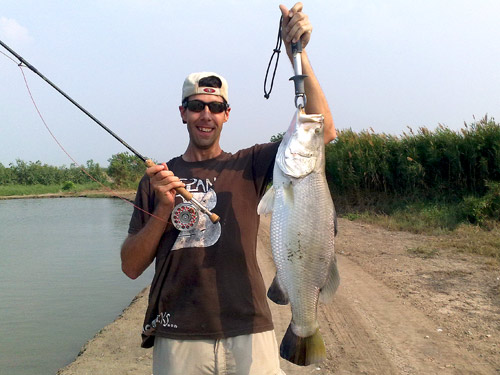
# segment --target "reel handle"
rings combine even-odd
[[[216,223],[220,221],[220,217],[216,214],[211,212],[203,206],[202,207],[201,203],[196,200],[191,193],[184,188],[180,187],[182,188],[177,188],[175,189],[177,193],[181,195],[183,198],[192,203],[199,209],[203,212],[208,215],[212,223]],[[145,161],[147,167],[151,167],[155,165],[155,163],[150,159],[149,159]]]

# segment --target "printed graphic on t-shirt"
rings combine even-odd
[[[198,222],[189,230],[181,230],[171,250],[177,250],[185,248],[200,247],[207,247],[215,244],[221,236],[221,227],[220,223],[213,224],[205,213],[198,211]],[[210,211],[217,205],[217,196],[215,192],[212,188],[212,184],[209,180],[191,179],[181,179],[186,185],[186,189],[194,195],[192,196]]]

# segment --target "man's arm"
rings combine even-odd
[[[312,27],[307,15],[302,12],[303,7],[302,3],[297,3],[289,10],[283,5],[279,5],[283,16],[282,35],[290,61],[292,61],[291,43],[301,41],[303,49],[301,54],[302,60],[302,74],[307,75],[307,77],[304,81],[305,92],[307,99],[305,110],[308,114],[320,113],[324,115],[324,139],[326,144],[336,138],[336,132],[331,112],[327,101],[323,91],[315,75],[306,52],[305,47],[308,43],[311,37]]]
[[[158,244],[166,228],[167,224],[166,220],[162,221],[153,216],[138,233],[129,235],[124,242],[121,249],[122,270],[130,279],[135,279],[141,275],[153,261],[156,255]],[[170,211],[164,207],[158,207],[154,212],[155,216],[168,218]]]
[[[175,189],[186,186],[167,168],[166,164],[149,167],[146,172],[150,179],[151,184],[159,201],[151,217],[143,228],[136,234],[129,235],[124,242],[121,249],[121,259],[123,272],[130,278],[135,279],[140,276],[153,261],[156,255],[158,244],[166,228],[169,217],[173,209],[176,195]]]

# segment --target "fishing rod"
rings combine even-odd
[[[156,165],[152,160],[145,157],[137,151],[110,129],[84,108],[67,94],[41,73],[32,65],[3,42],[0,39],[0,45],[6,49],[10,53],[17,58],[20,62],[19,66],[24,65],[40,77],[73,104],[118,141],[140,159],[149,167]],[[202,212],[208,215],[212,223],[217,223],[221,218],[216,214],[211,212],[195,199],[191,193],[184,188],[175,188],[176,192]]]

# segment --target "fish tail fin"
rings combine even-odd
[[[269,189],[264,195],[259,203],[257,210],[257,211],[259,215],[264,214],[271,213],[273,209],[274,204],[274,200],[275,194],[274,187],[270,187]]]
[[[318,329],[314,334],[308,337],[301,337],[296,335],[292,330],[291,326],[290,324],[281,343],[280,348],[280,353],[281,357],[292,363],[301,366],[305,366],[323,361],[326,357],[326,348],[322,337]]]
[[[335,254],[331,263],[327,281],[325,285],[321,288],[319,297],[321,302],[325,304],[331,302],[332,299],[340,283],[340,277],[339,272],[337,266],[337,259]]]
[[[286,305],[289,303],[289,299],[287,294],[281,287],[278,280],[277,275],[276,275],[273,280],[273,281],[268,290],[267,294],[268,298],[274,302],[275,303],[281,305]]]

